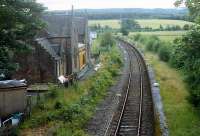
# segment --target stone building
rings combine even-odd
[[[90,60],[90,49],[88,33],[88,19],[81,17],[74,17],[73,15],[59,14],[55,14],[47,14],[43,16],[43,20],[46,22],[47,26],[36,39],[33,47],[32,45],[32,51],[29,55],[25,57],[22,55],[17,57],[18,62],[21,64],[21,68],[18,70],[14,76],[14,78],[23,78],[27,79],[29,83],[38,83],[53,82],[57,82],[57,78],[62,75],[67,76],[76,73],[79,75],[89,66]]]

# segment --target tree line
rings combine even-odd
[[[193,19],[196,24],[195,25],[189,32],[180,39],[179,39],[175,41],[175,45],[176,45],[173,51],[172,55],[173,59],[174,57],[173,64],[174,67],[182,70],[185,76],[185,80],[188,84],[190,97],[189,95],[189,101],[199,108],[200,106],[200,8],[199,1],[197,0],[177,0],[175,4],[178,6],[182,4],[183,3],[187,6],[190,12],[190,15]]]
[[[75,10],[75,14],[79,16],[87,16],[88,18],[88,19],[92,20],[103,19],[101,20],[110,19],[118,19],[125,18],[142,19],[156,19],[154,18],[161,19],[165,19],[184,20],[189,20],[188,11],[187,9],[178,9],[180,10],[174,9],[148,9],[132,8],[122,9],[118,8],[120,9],[85,9]]]
[[[100,32],[98,33],[109,32],[107,31],[117,33],[121,32],[124,35],[128,35],[130,31],[131,32],[145,32],[162,31],[177,31],[186,30],[186,31],[191,29],[192,27],[192,25],[186,24],[182,27],[179,25],[161,25],[157,28],[147,27],[142,27],[136,20],[128,18],[124,18],[126,19],[121,19],[120,24],[120,29],[115,29],[107,25],[103,26],[99,24],[95,24],[91,26],[90,25],[90,30],[93,31]]]

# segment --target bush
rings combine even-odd
[[[162,45],[164,43],[159,40],[158,40],[156,41],[155,41],[153,46],[152,51],[157,52],[158,52],[159,49]]]
[[[171,66],[178,69],[182,69],[184,66],[184,52],[182,52],[181,47],[181,43],[182,45],[181,40],[182,39],[175,39],[174,42],[173,47],[171,52],[170,63]]]
[[[200,107],[200,91],[198,90],[191,90],[189,91],[190,95],[188,97],[189,102],[193,104],[195,107]]]
[[[133,38],[134,40],[135,41],[139,41],[141,39],[142,35],[140,34],[136,34],[136,36],[135,34]]]
[[[128,36],[129,35],[129,31],[127,29],[123,28],[121,28],[121,32],[124,36]]]
[[[146,41],[145,46],[146,44],[146,50],[151,51],[157,52],[159,47],[161,43],[161,42],[158,37],[159,36],[149,36]]]
[[[189,30],[190,29],[190,25],[189,24],[185,24],[183,27],[183,30]]]
[[[164,45],[161,46],[158,51],[158,55],[160,59],[161,60],[167,62],[169,61],[170,57],[170,47],[164,44]]]
[[[61,102],[57,101],[54,106],[55,109],[60,109],[64,106],[63,105]]]
[[[115,45],[115,41],[114,38],[110,32],[105,32],[107,33],[102,34],[100,38],[100,46],[102,49],[102,51],[106,51],[111,50],[109,49]]]
[[[176,40],[176,47],[173,52],[173,58],[171,58],[171,62],[173,66],[181,68],[185,76],[185,80],[188,84],[188,86],[190,89],[189,94],[190,92],[189,101],[195,105],[193,106],[200,106],[200,63],[200,52],[199,54],[200,48],[200,26],[194,26],[194,28],[186,35],[181,38],[183,39]]]
[[[156,42],[152,39],[149,39],[147,43],[146,44],[146,50],[149,51],[153,51],[154,42]]]
[[[141,36],[139,40],[140,43],[145,44],[145,40],[146,42],[148,38],[144,36]]]

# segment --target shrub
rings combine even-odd
[[[133,38],[134,40],[135,41],[139,41],[141,39],[142,35],[140,34],[136,34],[136,36],[135,34]]]
[[[123,28],[121,28],[121,32],[124,36],[128,36],[129,35],[129,31],[127,29]]]
[[[146,45],[146,50],[151,51],[157,52],[159,47],[161,43],[161,42],[158,37],[159,36],[154,36],[154,35],[147,37],[146,41],[145,39],[146,43],[142,43]]]
[[[185,24],[183,27],[183,30],[189,30],[190,29],[190,25],[189,24]]]
[[[152,51],[157,53],[158,52],[160,47],[164,44],[162,41],[158,40],[157,39],[154,43]]]
[[[185,78],[185,80],[188,84],[188,86],[190,89],[189,94],[190,92],[189,101],[195,105],[193,106],[200,106],[200,63],[200,52],[199,54],[200,48],[200,26],[196,25],[198,26],[194,26],[190,32],[189,32],[179,40],[176,40],[176,47],[173,52],[173,58],[171,58],[171,62],[173,66],[180,68],[181,68],[184,74]]]
[[[171,51],[170,64],[171,66],[178,69],[182,69],[184,66],[184,53],[181,49],[181,43],[182,45],[181,40],[182,39],[175,39],[173,45],[173,47]]]
[[[103,33],[100,38],[100,46],[102,49],[102,51],[107,51],[112,47],[115,45],[115,41],[113,35],[112,37],[112,33],[108,32],[104,33]]]
[[[199,107],[200,105],[200,90],[199,92],[200,89],[197,90],[193,89],[195,90],[191,90],[189,91],[190,95],[188,97],[189,102],[193,104],[195,107]]]
[[[153,51],[154,41],[155,43],[155,41],[151,39],[150,38],[146,44],[146,50],[149,51]]]
[[[64,106],[63,105],[61,102],[57,101],[56,102],[54,106],[55,109],[60,109]]]
[[[160,59],[161,60],[167,62],[169,61],[170,57],[170,47],[164,44],[165,45],[163,45],[159,48],[158,55]]]

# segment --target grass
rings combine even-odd
[[[170,41],[170,42],[174,40],[175,38],[179,38],[183,35],[186,34],[187,31],[158,31],[154,32],[134,32],[130,33],[130,36],[132,36],[139,33],[139,34],[147,36],[154,35],[158,36],[161,40],[166,41]]]
[[[119,29],[120,27],[120,21],[118,20],[90,20],[89,22],[89,26],[98,25],[99,24],[103,27],[108,26],[114,29]]]
[[[161,19],[138,19],[140,20],[135,20],[143,27],[153,27],[151,28],[156,29],[160,27],[160,25],[163,25],[164,27],[168,25],[178,25],[182,27],[186,24],[191,24],[193,23],[181,20],[177,20]],[[114,29],[119,29],[120,27],[120,20],[90,20],[89,22],[89,26],[100,24],[102,26],[106,26],[106,25]]]
[[[173,136],[199,136],[200,134],[200,121],[199,112],[194,109],[188,102],[186,98],[188,95],[188,91],[182,79],[182,77],[178,71],[169,67],[166,63],[163,62],[158,59],[158,56],[148,52],[148,53],[145,54],[145,56],[148,61],[153,67],[155,71],[156,75],[156,78],[160,84],[161,94],[163,100],[165,115],[166,113],[167,120],[169,127],[170,135]]]
[[[156,31],[154,32],[133,32],[129,34],[131,35],[135,35],[133,34],[139,33],[143,35],[150,35],[165,36],[180,36],[186,33],[186,31]]]
[[[142,20],[137,20],[139,24],[143,27],[150,27],[154,29],[156,29],[160,27],[160,25],[164,25],[162,26],[165,27],[168,25],[178,25],[182,27],[186,24],[191,24],[193,23],[181,20],[175,20],[161,19],[147,19],[149,20],[145,19],[140,19]]]

